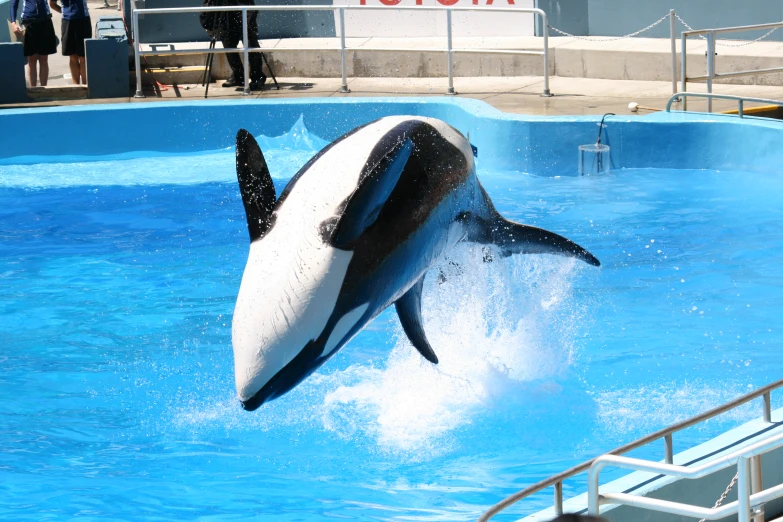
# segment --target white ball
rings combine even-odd
[[[637,112],[639,107],[639,104],[635,102],[632,102],[628,104],[628,109],[632,112]]]

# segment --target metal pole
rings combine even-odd
[[[750,458],[751,484],[751,495],[762,491],[763,487],[762,479],[761,456],[760,454]],[[765,522],[764,505],[762,505],[754,510],[754,514],[752,518],[753,522]]]
[[[544,68],[544,86],[542,96],[545,97],[551,97],[552,95],[549,88],[548,51],[548,34],[549,30],[547,13],[543,11],[539,11],[538,13],[541,17],[542,21]]]
[[[249,60],[248,39],[247,16],[247,9],[245,8],[241,10],[242,14],[243,45],[244,64],[243,62],[244,74],[244,84],[243,95],[250,95],[250,90],[249,85],[250,81],[249,76]]]
[[[677,76],[676,43],[676,21],[675,12],[672,8],[669,13],[670,17],[670,29],[671,51],[672,79],[672,94],[677,94]]]
[[[135,56],[136,91],[134,98],[143,98],[145,97],[142,90],[142,84],[141,61],[138,22],[138,13],[134,6],[133,12],[132,25],[134,42]]]
[[[707,35],[707,92],[711,94],[712,92],[712,82],[714,75],[714,61],[715,39],[715,35],[714,31],[710,31]],[[712,98],[708,96],[707,103],[707,112],[712,113]]]
[[[563,514],[563,486],[562,482],[557,482],[554,486],[554,504],[555,514],[558,516]]]
[[[450,8],[446,12],[447,34],[447,48],[448,70],[448,94],[456,94],[453,85],[453,73],[452,50],[452,12]]]
[[[748,458],[744,457],[739,457],[737,462],[738,476],[737,488],[738,504],[738,522],[750,522],[750,464]]]
[[[687,37],[685,33],[681,33],[681,92],[687,92],[687,70],[686,66],[687,62]],[[682,102],[682,110],[685,111],[687,110],[687,97],[683,97]]]
[[[744,107],[743,100],[741,99],[739,100],[738,101],[738,116],[743,119],[744,113]],[[765,421],[768,422],[770,421],[766,419],[766,409],[765,412]]]
[[[763,395],[763,404],[764,402],[763,410],[763,414],[764,422],[771,423],[771,392],[768,392]],[[742,100],[740,100],[740,116],[742,116]]]
[[[601,463],[591,466],[588,472],[588,514],[597,518],[600,514],[599,480],[600,476]]]
[[[673,464],[673,446],[672,433],[664,436],[665,448],[665,463],[669,464]]]
[[[345,35],[345,27],[344,8],[339,8],[340,32],[341,58],[341,66],[342,84],[340,92],[345,93],[349,93],[350,91],[347,86],[346,67],[346,58]]]

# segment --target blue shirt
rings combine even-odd
[[[62,8],[62,18],[66,20],[72,20],[85,18],[89,17],[89,12],[86,0],[61,0]]]
[[[26,20],[50,16],[51,12],[47,0],[22,0],[22,6],[21,19]],[[18,20],[16,15],[19,3],[19,0],[12,0],[10,8],[10,19],[13,23]]]

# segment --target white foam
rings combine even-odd
[[[483,264],[481,248],[460,246],[457,256],[451,258],[459,265],[444,264],[445,283],[439,285],[437,269],[428,274],[423,299],[425,331],[441,363],[435,366],[423,359],[410,344],[398,324],[396,329],[397,341],[387,361],[381,366],[355,366],[331,376],[337,386],[324,397],[323,421],[325,428],[352,439],[356,431],[375,440],[381,449],[415,455],[436,455],[448,450],[455,430],[472,422],[483,409],[524,382],[558,375],[566,368],[573,356],[573,330],[581,314],[572,309],[571,282],[576,271],[576,262],[547,256],[520,256]]]

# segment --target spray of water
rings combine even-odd
[[[567,367],[574,355],[574,331],[581,315],[572,298],[572,281],[578,270],[576,262],[543,256],[519,256],[487,263],[481,248],[465,245],[439,268],[431,271],[424,286],[423,311],[427,335],[441,362],[437,366],[430,364],[415,351],[397,324],[395,331],[395,344],[387,360],[377,366],[356,365],[332,376],[332,388],[323,399],[323,423],[325,428],[345,437],[354,437],[357,433],[376,442],[382,450],[413,455],[437,455],[449,450],[455,430],[472,422],[496,401],[515,389],[522,383],[556,375]]]
[[[182,409],[182,400],[168,418],[176,429],[203,429],[250,430],[274,433],[281,429],[327,431],[349,443],[409,460],[431,459],[456,449],[459,430],[491,414],[497,402],[507,400],[536,380],[547,381],[562,374],[574,360],[579,328],[583,326],[586,305],[573,297],[573,283],[583,270],[578,262],[550,256],[517,256],[485,262],[483,248],[463,243],[443,265],[433,268],[427,275],[422,303],[426,335],[439,357],[439,365],[429,364],[410,344],[396,320],[390,335],[391,353],[340,370],[329,364],[300,384],[295,390],[250,415],[241,411],[225,381],[205,395],[205,388]]]

